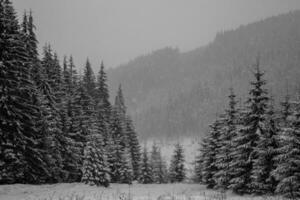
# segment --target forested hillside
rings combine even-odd
[[[213,41],[206,46],[187,52],[181,52],[177,49],[169,48],[162,49],[139,57],[117,68],[108,71],[110,88],[117,88],[117,83],[122,83],[125,93],[125,97],[129,110],[133,115],[137,126],[137,130],[142,137],[146,138],[159,136],[176,138],[180,135],[194,136],[203,135],[207,128],[207,124],[214,119],[217,113],[221,111],[230,86],[239,86],[234,88],[238,97],[243,99],[247,95],[249,79],[256,57],[260,57],[262,69],[267,72],[268,86],[273,96],[277,97],[278,101],[283,99],[289,84],[290,94],[297,90],[299,84],[300,66],[300,10],[288,13],[276,16],[254,23],[237,28],[239,29],[219,32]]]

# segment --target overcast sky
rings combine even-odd
[[[95,70],[97,69],[102,59],[107,67],[113,67],[126,62],[138,56],[166,46],[177,47],[182,51],[187,51],[206,44],[214,38],[217,31],[235,28],[242,24],[245,24],[274,15],[287,12],[291,10],[300,9],[300,0],[13,0],[14,5],[18,13],[22,15],[23,11],[32,9],[37,29],[37,36],[40,43],[40,47],[49,42],[61,57],[65,55],[73,54],[74,58],[78,68],[83,66],[87,57],[89,57]]]

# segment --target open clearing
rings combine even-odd
[[[113,184],[108,188],[90,186],[79,183],[72,183],[68,184],[38,185],[25,185],[21,184],[5,185],[0,186],[0,200],[220,200],[228,199],[237,200],[241,199],[246,200],[260,200],[265,199],[272,200],[270,199],[279,200],[279,198],[261,197],[245,196],[243,197],[230,194],[223,195],[219,192],[208,190],[206,190],[204,186],[197,184],[144,184],[146,185],[138,184],[129,185],[121,184]]]

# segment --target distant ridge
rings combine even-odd
[[[251,76],[251,66],[254,62],[256,56],[260,54],[262,66],[266,73],[269,88],[272,94],[280,99],[285,94],[288,81],[291,93],[294,94],[300,84],[300,11],[298,10],[272,17],[231,30],[219,32],[213,41],[207,45],[188,52],[181,53],[178,49],[168,47],[154,52],[148,55],[141,56],[118,68],[110,69],[108,73],[110,88],[115,89],[120,82],[123,87],[126,95],[125,99],[129,110],[134,116],[138,131],[142,138],[160,137],[167,138],[177,138],[183,136],[189,136],[193,137],[203,135],[207,129],[208,125],[213,119],[217,113],[221,111],[227,99],[228,89],[232,85],[240,98],[245,99],[248,91],[248,86]]]

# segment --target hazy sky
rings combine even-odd
[[[182,51],[187,51],[206,44],[213,39],[216,33],[221,30],[225,30],[235,28],[242,24],[246,24],[270,16],[287,12],[291,10],[300,9],[300,0],[13,0],[14,5],[18,13],[22,15],[23,11],[32,9],[37,29],[37,36],[40,43],[40,47],[49,42],[61,57],[65,55],[73,54],[76,63],[78,68],[84,65],[86,57],[89,57],[95,70],[100,65],[100,61],[104,60],[105,65],[109,67],[113,67],[130,60],[138,56],[166,46],[178,47]]]

